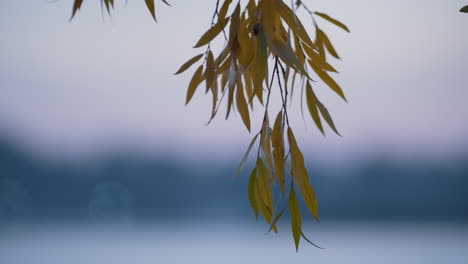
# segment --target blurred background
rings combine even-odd
[[[190,48],[209,27],[216,1],[171,1],[172,9],[157,1],[158,25],[151,18],[142,0],[118,1],[112,16],[102,15],[99,1],[86,0],[73,21],[69,22],[73,1],[17,0],[0,2],[0,263],[285,263],[455,263],[465,263],[468,259],[468,111],[467,107],[468,15],[457,11],[468,2],[455,0],[371,1],[305,1],[312,9],[327,13],[345,23],[351,29],[351,35],[318,19],[319,25],[327,32],[343,60],[332,62],[341,73],[335,77],[346,93],[349,103],[345,103],[321,84],[316,84],[319,96],[329,109],[343,137],[335,136],[330,129],[323,138],[308,116],[301,118],[298,95],[289,114],[319,199],[321,222],[316,224],[305,212],[304,229],[311,239],[326,250],[320,250],[303,242],[296,254],[287,216],[281,221],[279,234],[267,234],[268,227],[263,221],[256,221],[247,198],[247,179],[253,164],[249,160],[240,176],[232,177],[253,135],[245,130],[238,115],[226,120],[220,115],[207,127],[212,100],[198,91],[190,105],[184,107],[186,88],[192,74],[172,75],[182,63],[200,52]],[[252,117],[253,132],[260,129],[261,112]],[[304,23],[311,28],[313,23],[300,11]]]

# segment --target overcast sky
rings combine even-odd
[[[191,47],[209,27],[215,1],[171,1],[173,8],[157,2],[158,25],[153,22],[142,0],[117,1],[117,7],[111,18],[101,16],[99,1],[86,1],[74,20],[69,23],[72,0],[62,0],[50,3],[46,0],[4,0],[0,4],[0,133],[37,153],[53,156],[85,156],[91,153],[122,148],[138,149],[177,156],[190,157],[202,153],[214,159],[241,157],[251,138],[237,115],[225,122],[220,114],[211,125],[205,126],[211,107],[211,99],[198,92],[189,106],[184,106],[186,88],[191,75],[173,76],[180,65],[198,52]],[[308,116],[302,121],[299,108],[293,107],[290,112],[296,133],[304,152],[326,157],[355,158],[356,154],[389,153],[406,157],[413,155],[448,157],[467,151],[468,119],[467,97],[468,53],[468,15],[457,12],[467,2],[454,0],[372,1],[317,0],[307,2],[313,9],[330,14],[347,24],[351,31],[351,35],[319,20],[344,60],[333,62],[341,73],[336,78],[346,93],[349,103],[345,103],[322,85],[317,83],[318,94],[330,111],[343,137],[338,137],[329,132],[326,139],[319,133]],[[258,131],[261,117],[257,113],[252,120],[253,131]],[[303,16],[304,23],[312,29],[309,17]],[[298,106],[298,97],[293,101]]]

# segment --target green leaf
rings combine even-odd
[[[299,244],[302,231],[302,218],[299,205],[296,194],[294,189],[292,188],[289,195],[289,208],[291,216],[291,222],[292,232],[296,248],[296,253],[298,250]]]
[[[201,65],[196,71],[193,76],[189,84],[189,86],[187,92],[186,101],[186,105],[189,103],[194,94],[202,79],[203,65]]]
[[[157,22],[155,11],[155,9],[154,0],[145,0],[146,5],[154,20]]]
[[[258,219],[259,207],[258,209],[256,194],[257,187],[255,186],[259,183],[257,183],[256,174],[256,168],[254,168],[250,176],[248,187],[248,194],[250,203],[255,215],[256,219]]]
[[[350,32],[346,25],[339,21],[335,19],[324,13],[319,12],[315,12],[315,14],[321,17],[337,26],[348,32]]]
[[[205,32],[194,47],[195,48],[197,48],[203,46],[207,44],[211,41],[224,29],[227,24],[229,20],[229,18],[222,19],[224,20],[219,21],[214,25],[207,31]]]
[[[195,63],[200,60],[203,56],[203,54],[198,54],[200,55],[195,56],[183,64],[175,74],[176,75],[182,73],[192,66]]]
[[[468,13],[468,5],[463,7],[459,10],[461,11],[459,12]]]

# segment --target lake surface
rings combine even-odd
[[[180,223],[179,224],[124,226],[69,225],[17,228],[0,231],[0,263],[11,264],[95,264],[110,263],[114,264],[133,263],[140,264],[173,263],[220,263],[266,263],[270,264],[299,263],[329,263],[333,264],[374,263],[468,263],[468,224],[416,224],[321,224],[307,227],[306,231],[313,241],[326,248],[323,250],[315,248],[302,241],[298,254],[295,250],[288,224],[280,226],[280,234],[266,234],[263,225],[245,225],[237,223],[232,224]]]

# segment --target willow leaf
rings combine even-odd
[[[309,82],[307,82],[306,87],[306,95],[307,105],[312,118],[318,129],[324,134],[324,130],[322,124],[317,108],[317,101],[315,95]]]
[[[260,134],[261,133],[257,133],[252,140],[249,145],[247,150],[244,155],[242,160],[233,176],[235,176],[239,174],[246,162],[250,152],[257,139]]]
[[[154,0],[145,0],[146,5],[154,20],[157,21],[155,11],[155,7]]]
[[[317,221],[319,221],[318,212],[318,203],[315,192],[309,180],[309,177],[305,165],[303,156],[298,146],[295,138],[291,128],[288,128],[288,138],[291,151],[291,174],[300,191],[305,202],[309,210]]]
[[[197,48],[203,46],[207,44],[211,41],[224,29],[227,24],[229,20],[229,18],[222,19],[224,20],[219,21],[214,25],[207,31],[205,32],[194,47],[195,48]]]
[[[341,22],[335,19],[324,13],[319,12],[315,12],[315,14],[321,17],[335,25],[339,27],[348,32],[350,32],[347,26]]]
[[[182,65],[179,69],[175,74],[176,75],[184,72],[189,68],[195,63],[201,59],[203,55],[204,54],[199,54],[190,59]]]
[[[337,135],[341,136],[336,127],[327,109],[321,102],[317,100],[317,104],[318,108],[320,111],[325,120],[332,129]]]
[[[291,218],[291,222],[292,232],[296,248],[296,251],[298,251],[299,244],[302,231],[302,218],[299,205],[296,194],[294,189],[292,188],[289,194],[289,202],[288,200]]]
[[[255,215],[256,219],[258,219],[259,208],[258,208],[256,196],[256,191],[257,189],[256,184],[259,184],[257,183],[256,174],[256,168],[254,168],[250,176],[248,187],[248,194],[250,203]]]
[[[74,3],[72,10],[72,15],[70,19],[70,20],[73,19],[73,18],[78,10],[80,9],[83,2],[83,0],[75,0]]]
[[[250,132],[250,119],[248,106],[244,94],[244,89],[242,84],[242,80],[240,77],[238,80],[238,84],[236,96],[237,107],[240,114],[242,120],[248,131]]]
[[[223,20],[225,18],[232,0],[225,0],[218,13],[218,20]]]
[[[281,217],[285,210],[285,208],[281,210],[276,217],[275,217],[270,225],[270,227],[268,231],[268,233],[272,231],[270,230],[276,230],[275,232],[277,232],[276,228],[276,224],[277,222]]]
[[[275,170],[281,190],[283,194],[285,193],[284,178],[284,155],[285,149],[284,151],[283,132],[283,125],[282,110],[278,114],[274,124],[272,135],[273,157],[275,166]]]
[[[333,78],[332,78],[324,71],[314,65],[310,65],[313,69],[322,80],[334,91],[344,100],[347,101],[346,97],[345,97],[344,93],[339,85],[335,82]]]
[[[186,98],[186,105],[189,103],[193,96],[202,79],[203,65],[200,65],[194,74],[189,84],[189,85]]]
[[[331,42],[328,37],[324,32],[319,29],[317,33],[318,34],[320,34],[324,45],[329,52],[332,56],[338,59],[340,59],[340,58]]]

